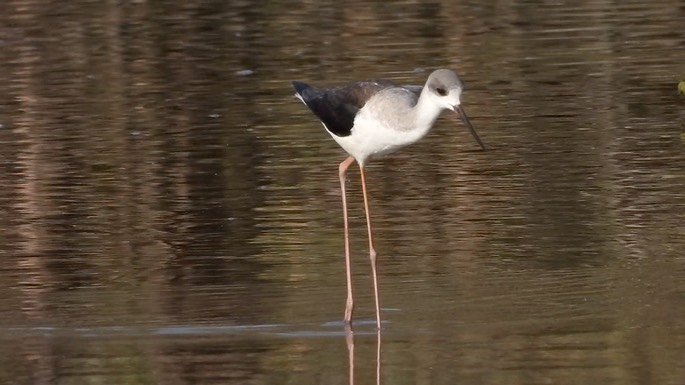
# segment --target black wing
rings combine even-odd
[[[297,93],[302,100],[319,119],[332,134],[342,137],[350,135],[354,124],[354,120],[358,112],[374,94],[383,89],[395,85],[387,81],[364,81],[351,83],[345,86],[328,89],[318,89],[301,82],[294,81],[293,85]]]

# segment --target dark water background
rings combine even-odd
[[[8,0],[0,17],[0,384],[345,384],[349,383],[426,384],[684,384],[685,369],[685,99],[677,95],[677,82],[685,78],[685,3],[679,0],[645,1],[337,2],[155,2]],[[347,335],[341,323],[345,293],[341,211],[336,167],[345,155],[292,94],[291,79],[326,85],[379,76],[410,84],[422,84],[430,70],[442,67],[457,69],[467,86],[462,103],[490,150],[482,153],[456,118],[445,115],[424,141],[369,166],[368,173],[379,266],[384,329],[376,335],[358,172],[349,175],[358,324]]]

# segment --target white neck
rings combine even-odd
[[[425,87],[413,109],[415,129],[416,133],[420,135],[419,138],[422,137],[428,133],[439,116],[444,109],[434,98],[434,97]]]

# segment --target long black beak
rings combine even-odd
[[[486,148],[484,144],[471,124],[469,119],[465,112],[461,106],[462,105],[457,105],[454,110],[460,117],[464,124],[466,125],[470,132],[481,147],[484,151]]]

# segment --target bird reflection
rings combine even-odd
[[[354,332],[350,324],[345,325],[345,338],[348,351],[349,371],[349,384],[354,385],[354,377],[355,367],[354,363],[355,353],[354,349],[355,347],[355,341]],[[376,380],[375,384],[380,385],[381,354],[381,336],[380,329],[376,329]]]

